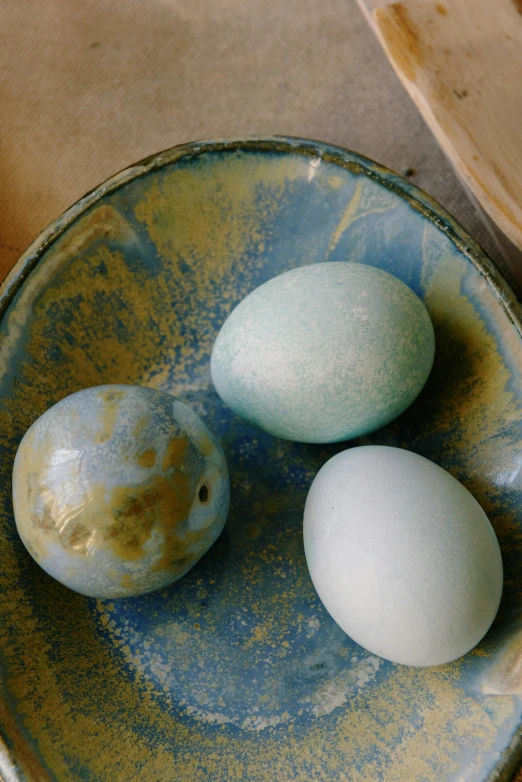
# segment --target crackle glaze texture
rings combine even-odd
[[[270,280],[255,290],[236,307],[220,330],[211,355],[212,380],[221,398],[235,412],[274,436],[301,442],[320,443],[336,442],[368,434],[390,422],[411,404],[425,384],[433,363],[434,349],[433,328],[427,312],[419,298],[397,278],[378,268],[350,262],[349,253],[344,261],[315,264],[291,270]]]
[[[2,771],[9,780],[107,781],[324,782],[483,780],[508,772],[515,758],[522,711],[522,456],[522,348],[519,312],[507,288],[470,238],[433,201],[399,177],[350,152],[313,142],[273,138],[188,145],[159,155],[121,173],[73,207],[33,244],[2,288],[0,336],[0,634]],[[499,538],[505,570],[505,592],[493,629],[473,652],[448,666],[422,670],[393,665],[365,652],[339,629],[321,605],[308,575],[301,532],[304,503],[311,481],[322,465],[346,445],[312,446],[278,440],[236,417],[221,401],[211,385],[209,362],[213,341],[229,313],[249,292],[273,276],[300,265],[347,259],[386,269],[407,284],[424,301],[434,326],[437,349],[432,373],[418,398],[400,418],[361,442],[403,447],[428,457],[457,477],[481,503]],[[73,391],[107,383],[138,384],[170,392],[198,413],[223,445],[231,477],[231,510],[222,535],[208,553],[180,581],[160,591],[120,601],[90,599],[70,591],[46,575],[28,555],[16,531],[11,504],[11,473],[16,450],[26,430],[44,411]]]
[[[13,471],[13,504],[17,528],[26,548],[43,569],[64,584],[85,595],[104,598],[134,596],[167,586],[185,574],[217,539],[225,524],[229,503],[229,484],[225,459],[215,437],[191,409],[167,393],[153,389],[119,385],[107,385],[79,391],[57,403],[31,426],[18,448]]]

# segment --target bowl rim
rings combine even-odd
[[[312,139],[282,135],[252,135],[227,138],[220,138],[183,143],[151,155],[119,171],[81,197],[40,232],[14,265],[0,285],[0,324],[17,293],[49,249],[77,219],[106,195],[143,176],[171,165],[184,158],[192,158],[206,154],[214,154],[247,152],[288,154],[317,159],[345,169],[356,175],[364,175],[401,197],[445,234],[478,271],[491,288],[511,323],[522,339],[522,307],[507,281],[481,247],[449,212],[434,198],[401,175],[365,156],[340,146]],[[489,775],[487,782],[508,782],[513,776],[522,756],[522,723],[513,734],[511,742],[501,753],[496,766]],[[9,747],[8,736],[0,718],[0,780],[7,782],[33,782],[26,775],[16,753]]]

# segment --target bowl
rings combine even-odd
[[[6,780],[27,780],[267,781],[507,779],[521,753],[522,555],[522,381],[521,313],[511,291],[473,240],[437,203],[399,176],[357,154],[322,143],[289,138],[250,138],[189,144],[160,153],[117,174],[65,212],[32,244],[3,285],[0,300],[0,447],[1,451],[0,584],[0,769]],[[354,644],[327,615],[311,585],[302,548],[302,513],[308,487],[324,461],[347,445],[302,445],[274,439],[236,417],[221,403],[210,382],[209,357],[216,334],[232,307],[254,288],[279,273],[299,265],[338,260],[376,265],[404,280],[425,302],[435,326],[436,362],[427,385],[413,405],[391,425],[360,441],[404,447],[432,459],[460,479],[481,503],[494,526],[504,554],[505,588],[498,619],[479,647],[453,664],[431,669],[408,668],[385,662]],[[46,409],[74,390],[107,383],[139,384],[169,391],[191,406],[220,439],[230,467],[232,492],[231,511],[224,533],[197,566],[172,587],[139,598],[105,601],[85,598],[56,583],[34,564],[17,536],[12,513],[10,482],[15,451],[25,431]]]

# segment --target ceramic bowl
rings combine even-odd
[[[1,289],[0,483],[0,768],[6,780],[228,782],[474,780],[507,779],[519,755],[522,708],[522,566],[522,349],[520,312],[509,289],[475,243],[438,204],[401,177],[352,152],[315,142],[280,137],[193,143],[156,155],[118,174],[78,202],[44,232],[21,259]],[[408,448],[435,461],[461,480],[481,503],[497,532],[505,562],[505,591],[497,621],[480,646],[458,662],[435,669],[406,668],[383,661],[354,644],[327,615],[311,584],[303,553],[302,516],[307,489],[322,463],[346,445],[316,446],[279,441],[238,419],[220,402],[210,383],[209,357],[215,336],[232,307],[256,286],[291,267],[329,260],[377,265],[400,278],[425,301],[436,332],[436,360],[430,379],[415,403],[397,421],[362,441]],[[25,431],[46,409],[74,390],[107,383],[139,384],[169,391],[192,407],[220,439],[228,461],[232,485],[231,510],[224,533],[206,555],[181,581],[162,591],[132,599],[105,601],[84,598],[53,581],[29,557],[15,531],[10,484],[15,451]]]

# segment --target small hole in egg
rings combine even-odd
[[[208,485],[204,484],[200,487],[198,495],[199,499],[199,501],[203,504],[207,504],[209,500],[210,493]]]

